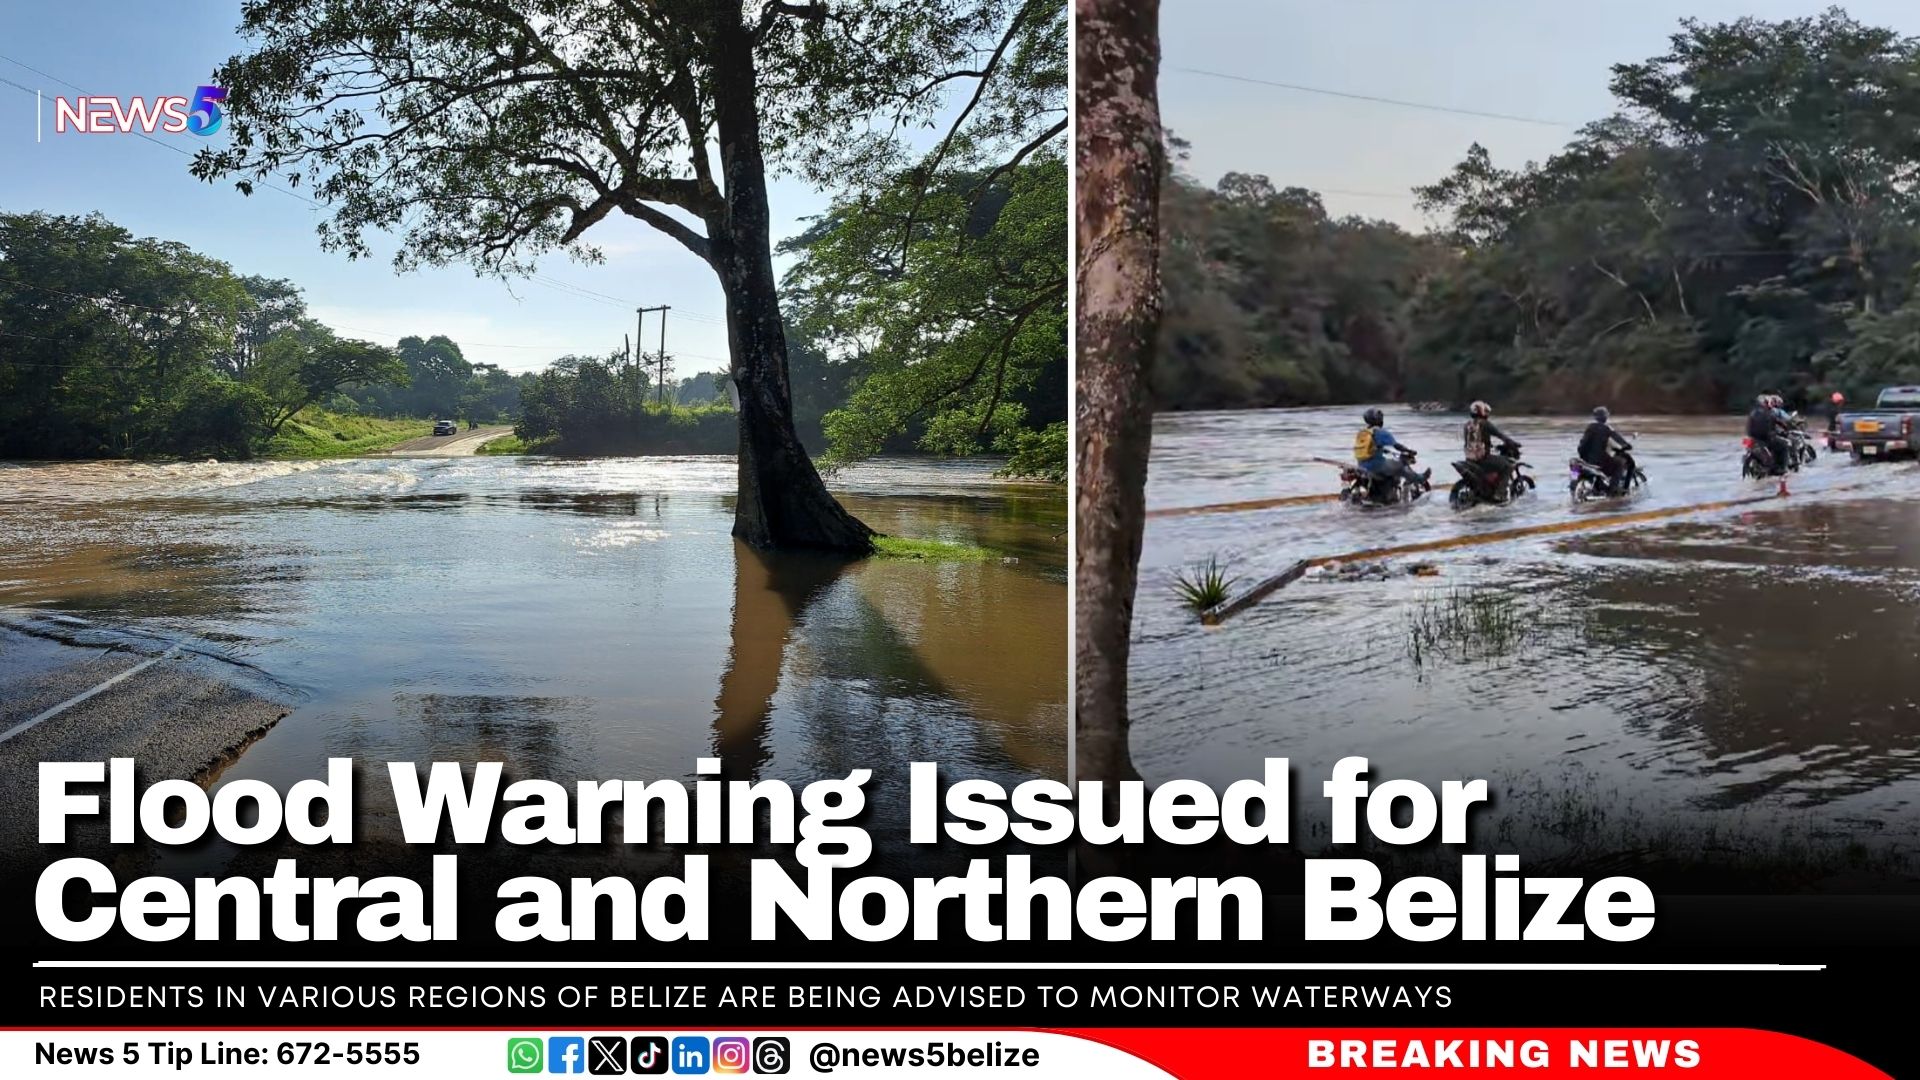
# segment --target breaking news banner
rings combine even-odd
[[[1724,22],[1633,4],[1544,12],[1461,2],[1159,4],[1151,0],[200,0],[0,6],[0,410],[0,1076],[1349,1076],[1385,1074],[1920,1076],[1920,1049],[1895,1013],[1920,940],[1915,494],[1920,238],[1920,13],[1792,3]]]
[[[366,1073],[501,1076],[538,1074],[880,1076],[980,1075],[1138,1078],[1241,1076],[1309,1077],[1361,1069],[1508,1072],[1530,1076],[1583,1076],[1596,1069],[1704,1077],[1819,1076],[1845,1080],[1886,1075],[1830,1048],[1773,1033],[1707,1029],[1682,1037],[1656,1030],[1382,1030],[1098,1029],[1081,1031],[839,1030],[604,1034],[585,1029],[577,1033],[262,1031],[206,1039],[184,1031],[161,1039],[139,1031],[34,1036],[36,1062],[57,1064],[66,1076],[143,1076]],[[30,1037],[5,1034],[10,1054]]]

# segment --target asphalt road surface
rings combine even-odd
[[[420,457],[463,456],[476,454],[485,443],[512,433],[513,427],[505,425],[481,426],[474,431],[463,431],[451,436],[428,436],[405,441],[391,448],[387,453],[393,456]]]
[[[0,686],[0,790],[23,793],[35,791],[40,761],[103,761],[120,756],[138,760],[142,786],[166,778],[209,779],[287,714],[290,709],[236,675],[232,662],[200,651],[193,644],[127,637],[104,641],[84,626],[65,628],[42,622],[0,627],[0,657],[6,678]],[[5,867],[8,854],[31,848],[37,814],[0,814],[0,867]]]

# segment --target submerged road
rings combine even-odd
[[[497,434],[494,429],[429,441],[431,456],[372,456],[325,461],[0,464],[0,790],[31,801],[39,761],[135,757],[143,779],[260,780],[280,787],[324,773],[327,761],[498,760],[521,777],[681,776],[706,755],[763,777],[799,780],[930,754],[999,783],[1064,774],[1065,502],[1058,490],[998,481],[995,462],[876,461],[841,472],[835,487],[856,514],[887,533],[989,545],[1007,558],[933,565],[905,560],[846,561],[757,553],[730,538],[738,468],[723,456],[586,459],[445,455]],[[873,813],[905,821],[904,800],[881,795]],[[10,854],[39,851],[31,840],[0,840],[0,874]],[[7,822],[31,833],[38,818],[29,812]]]
[[[0,791],[36,791],[40,761],[86,762],[135,757],[143,785],[167,778],[208,779],[290,712],[288,707],[235,679],[231,664],[202,652],[190,643],[118,640],[104,643],[85,626],[51,626],[42,621],[0,625],[0,651],[9,675],[0,694]],[[37,815],[20,813],[0,816],[0,853],[23,850],[31,843]]]

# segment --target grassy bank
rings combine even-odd
[[[530,443],[516,434],[509,434],[485,443],[475,452],[487,455],[513,455],[546,452],[551,444],[547,441],[536,440]]]
[[[334,413],[310,407],[289,420],[266,447],[261,456],[278,459],[309,459],[356,455],[384,449],[406,440],[431,435],[432,421],[407,419],[398,420]]]
[[[931,561],[987,561],[997,556],[989,549],[975,545],[953,542],[889,536],[880,536],[875,539],[876,550],[879,557]]]

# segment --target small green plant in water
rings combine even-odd
[[[1216,555],[1211,555],[1203,562],[1177,572],[1174,577],[1173,590],[1183,603],[1196,611],[1203,611],[1218,605],[1227,599],[1231,587],[1239,578],[1228,576],[1226,564]]]
[[[997,556],[989,549],[975,545],[955,542],[888,536],[875,537],[876,554],[881,557],[930,561],[987,561]]]
[[[1506,656],[1535,639],[1538,628],[1513,596],[1499,590],[1471,587],[1450,589],[1446,594],[1428,593],[1408,612],[1408,655],[1417,667],[1431,659],[1472,660]]]

